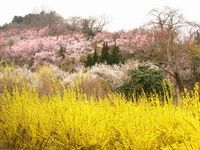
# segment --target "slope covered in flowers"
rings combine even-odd
[[[126,31],[110,32],[102,30],[105,22],[103,24],[94,18],[76,18],[70,22],[55,14],[55,12],[35,14],[29,14],[23,17],[15,16],[12,22],[0,28],[0,149],[14,149],[18,150],[37,149],[109,149],[132,149],[136,150],[169,149],[200,149],[200,110],[198,82],[200,81],[200,56],[199,52],[200,46],[200,35],[192,33],[190,39],[185,38],[181,40],[179,31],[173,24],[174,15],[170,9],[166,9],[160,13],[153,27],[147,27]],[[164,23],[164,28],[160,22],[159,17],[164,12],[169,14]],[[108,59],[112,60],[117,57],[117,63],[109,63]],[[92,65],[84,65],[87,59]]]
[[[108,42],[108,45],[113,45],[116,43],[120,48],[121,52],[127,53],[132,53],[138,50],[152,42],[152,40],[149,33],[143,29],[134,29],[136,30],[126,32],[122,31],[114,33],[103,31],[92,38],[88,39],[83,33],[79,32],[75,32],[67,34],[55,35],[49,35],[51,30],[47,27],[40,29],[33,29],[35,28],[16,30],[18,29],[9,29],[6,31],[0,31],[0,36],[1,38],[0,43],[1,57],[8,60],[14,60],[18,62],[19,65],[24,64],[35,65],[40,64],[44,62],[47,62],[58,65],[72,57],[75,62],[79,62],[81,57],[82,56],[94,50],[94,48],[101,48],[103,40],[104,41]]]

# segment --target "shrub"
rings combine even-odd
[[[112,88],[113,89],[114,89],[123,83],[123,81],[127,79],[126,70],[122,70],[122,66],[116,65],[111,66],[103,64],[97,64],[91,68],[88,72],[90,74],[96,75],[100,77],[109,83],[109,84]]]
[[[109,84],[104,80],[98,76],[90,75],[89,75],[84,78],[82,78],[82,81],[80,83],[80,87],[83,91],[88,97],[94,97],[99,100],[100,99],[101,99],[107,96],[111,90]]]
[[[15,92],[10,96],[6,91],[0,98],[0,122],[0,149],[16,149],[14,150],[41,149],[49,150],[56,149],[81,149],[85,150],[102,149],[114,149],[118,150],[123,149],[145,150],[164,149],[199,149],[200,145],[200,122],[199,107],[200,109],[198,89],[197,87],[193,94],[182,98],[180,103],[176,106],[170,103],[153,105],[153,101],[148,103],[146,97],[142,97],[143,103],[137,104],[123,101],[119,95],[115,95],[110,93],[110,97],[100,101],[88,100],[84,99],[85,97],[81,92],[75,93],[75,91],[69,89],[64,91],[64,98],[57,94],[49,98],[45,97],[39,98],[36,93],[26,89],[25,88],[21,94]],[[157,98],[153,97],[154,100],[159,102]]]
[[[35,81],[34,85],[36,88],[37,92],[39,95],[43,95],[50,96],[58,92],[61,94],[62,94],[64,86],[63,79],[65,74],[61,70],[56,67],[52,65],[44,65],[39,67],[38,67],[36,71],[34,73],[33,72]],[[64,75],[61,75],[62,74]]]
[[[20,90],[24,87],[29,88],[33,85],[33,76],[31,72],[25,68],[16,67],[8,66],[0,66],[0,94],[2,93],[4,89],[7,89],[9,93],[13,91],[13,88],[18,88],[16,89]]]
[[[115,65],[97,64],[94,66],[93,66],[87,71],[91,74],[97,75],[109,83],[113,90],[115,90],[117,89],[124,84],[124,82],[128,81],[130,77],[128,75],[129,70],[132,70],[137,68],[141,63],[141,62],[134,60],[130,60],[123,64]],[[149,65],[151,65],[150,62]]]
[[[136,96],[137,97],[143,94],[143,91],[147,96],[150,94],[155,93],[153,92],[160,94],[158,95],[163,95],[163,85],[164,75],[163,71],[158,69],[152,68],[150,66],[146,65],[141,65],[135,70],[131,70],[129,74],[130,78],[130,80],[122,85],[119,89],[119,91],[123,93],[127,96],[129,97],[134,93]]]

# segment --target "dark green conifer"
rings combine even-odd
[[[111,48],[111,53],[108,60],[107,59],[107,63],[111,65],[114,64],[119,64],[121,59],[121,55],[119,49],[119,47],[115,45]]]
[[[109,58],[109,48],[106,42],[104,42],[103,45],[101,52],[100,58],[100,62],[103,63],[107,62]]]

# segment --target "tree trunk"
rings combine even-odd
[[[179,73],[180,72],[175,71],[174,74],[175,80],[176,80],[179,91],[182,92],[184,91],[184,85]]]

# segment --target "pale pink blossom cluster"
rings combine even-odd
[[[29,29],[25,28],[22,29],[18,28],[19,29],[13,28],[8,29],[10,30],[0,31],[0,50],[1,50],[3,46],[4,50],[6,46],[11,47],[13,45],[21,42],[21,40],[25,40],[30,39],[28,40],[33,40],[37,38],[46,36],[47,35],[49,31],[47,30],[50,28],[46,27],[45,28],[39,29],[33,28]]]
[[[20,33],[20,35],[17,35],[21,37],[21,39],[34,39],[39,37],[43,37],[47,35],[49,31],[49,28],[47,27],[40,29],[23,29]]]
[[[149,45],[149,44],[154,41],[152,41],[152,37],[150,37],[150,33],[147,32],[143,30],[132,30],[134,31],[124,32],[120,33],[120,37],[116,40],[116,44],[120,46],[122,50],[129,52],[133,52],[139,49],[143,48],[147,45]]]
[[[94,41],[98,42],[103,41],[109,42],[108,43],[109,46],[115,44],[119,46],[121,51],[126,52],[134,52],[138,50],[143,48],[153,42],[153,37],[152,37],[150,32],[143,29],[137,29],[126,32],[124,31],[114,32],[116,33],[104,32],[100,33],[95,36]]]
[[[63,58],[70,57],[75,57],[79,59],[81,55],[82,55],[88,52],[88,50],[93,50],[92,46],[94,43],[101,47],[103,41],[107,42],[110,47],[115,44],[118,45],[121,51],[124,52],[132,53],[143,48],[147,45],[153,41],[151,36],[150,36],[149,32],[143,29],[136,29],[128,32],[122,31],[117,32],[113,33],[104,31],[97,34],[94,38],[88,39],[82,34],[84,33],[76,32],[69,34],[53,36],[48,35],[49,31],[49,26],[41,29],[31,28],[29,29],[25,28],[20,30],[12,29],[2,32],[0,32],[0,44],[7,44],[8,46],[3,48],[3,53],[0,54],[7,58],[12,60],[16,58],[20,58],[21,60],[28,61],[32,60],[36,63],[40,63],[44,61],[49,62],[54,64],[58,64]]]
[[[33,38],[22,39],[15,43],[10,47],[8,49],[4,50],[4,57],[12,59],[13,58],[20,58],[24,60],[34,60],[35,63],[41,63],[44,61],[49,62],[54,64],[58,64],[63,56],[64,54],[64,57],[69,57],[73,54],[77,54],[77,56],[82,55],[80,54],[84,53],[91,43],[91,42],[86,39],[81,33],[75,33],[73,34],[57,36],[47,36],[41,37],[43,36],[38,36],[37,38],[31,39]]]

